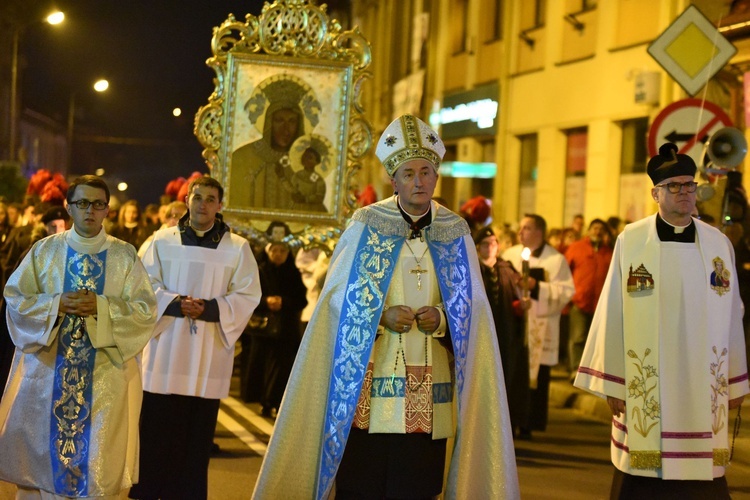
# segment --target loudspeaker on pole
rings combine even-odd
[[[726,127],[719,130],[712,135],[706,145],[706,151],[709,158],[714,166],[726,169],[733,169],[742,162],[747,152],[747,142],[742,132],[736,128],[730,127]]]

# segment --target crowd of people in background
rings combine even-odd
[[[567,373],[572,383],[575,378],[590,324],[609,269],[615,239],[626,223],[617,217],[611,217],[606,221],[594,218],[586,227],[583,215],[576,215],[569,226],[561,228],[548,228],[545,220],[537,214],[525,214],[517,225],[493,223],[491,216],[491,201],[481,195],[465,202],[460,208],[460,213],[472,229],[488,298],[492,306],[508,394],[511,422],[517,439],[532,439],[532,431],[542,431],[546,429],[549,386],[553,366]],[[522,253],[527,246],[531,254],[526,257],[529,279],[526,290],[519,287],[524,267]]]

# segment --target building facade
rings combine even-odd
[[[614,216],[633,221],[655,211],[646,170],[648,133],[660,111],[672,103],[690,97],[647,52],[648,47],[692,3],[738,48],[737,54],[694,97],[717,104],[731,119],[734,126],[745,132],[743,80],[749,50],[742,22],[749,18],[747,2],[724,0],[438,0],[361,0],[352,2],[352,21],[370,41],[373,51],[373,77],[365,89],[363,101],[376,137],[395,116],[409,111],[438,126],[447,146],[446,160],[436,192],[455,210],[471,196],[479,194],[492,198],[494,221],[514,223],[527,211],[545,216],[550,227],[569,226],[575,214],[583,214],[586,221]],[[382,197],[392,192],[374,157],[361,174],[361,183],[372,183]]]

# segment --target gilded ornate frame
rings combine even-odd
[[[295,234],[287,240],[295,246],[321,245],[329,251],[356,203],[352,179],[361,166],[361,160],[372,147],[372,133],[359,100],[362,84],[370,75],[367,69],[371,61],[370,45],[357,29],[343,31],[339,23],[327,16],[325,4],[318,6],[311,0],[278,0],[265,3],[260,16],[246,15],[244,24],[231,15],[219,26],[214,28],[211,44],[213,56],[205,63],[216,72],[215,90],[196,114],[194,133],[203,147],[203,156],[212,174],[225,188],[224,215],[234,229],[252,240],[266,241],[263,231],[270,221],[279,220],[288,223]],[[281,206],[282,201],[245,201],[243,186],[252,186],[254,177],[240,168],[243,163],[239,160],[232,166],[233,154],[243,145],[261,142],[265,135],[263,129],[243,135],[253,125],[257,128],[270,110],[274,96],[288,96],[304,96],[299,107],[304,115],[303,128],[307,143],[300,137],[286,156],[276,163],[289,167],[289,158],[299,157],[305,146],[324,143],[328,146],[321,149],[330,155],[315,168],[324,169],[327,188],[325,212]],[[275,167],[279,179],[288,179],[292,170]],[[265,106],[264,111],[259,111],[258,103]],[[306,89],[296,95],[294,89]]]

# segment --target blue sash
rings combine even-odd
[[[331,487],[343,455],[386,296],[401,248],[405,240],[404,236],[383,236],[367,226],[362,233],[349,277],[336,336],[324,426],[324,432],[315,498],[324,498]],[[436,243],[427,240],[436,270],[442,296],[448,298],[444,303],[453,342],[459,395],[463,384],[463,372],[471,313],[471,290],[470,273],[463,238],[446,243]],[[452,396],[440,389],[437,393],[441,401]]]
[[[56,494],[73,497],[88,496],[88,459],[91,428],[91,412],[93,404],[93,376],[96,353],[87,335],[84,318],[72,315],[64,315],[58,333],[58,347],[56,356],[50,427],[50,455]],[[78,253],[68,246],[65,274],[64,292],[86,289],[98,295],[103,293],[105,274],[106,251],[94,255]]]
[[[464,382],[464,373],[469,336],[471,329],[472,297],[471,269],[469,264],[463,237],[449,242],[428,242],[438,281],[454,350],[454,356],[456,383],[460,413],[461,394]],[[439,393],[434,393],[435,403],[437,398]]]
[[[367,225],[359,241],[353,266],[348,281],[337,332],[325,418],[324,434],[317,489],[317,498],[323,498],[331,486],[343,454],[350,430],[353,417],[387,292],[404,238],[382,236]]]

